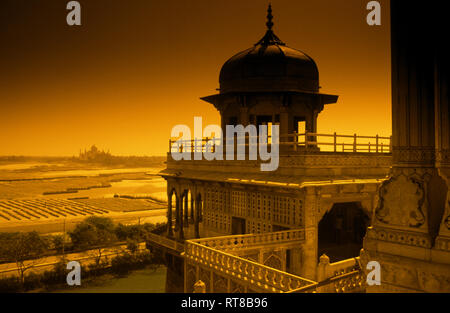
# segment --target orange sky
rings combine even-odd
[[[0,80],[0,155],[76,155],[80,149],[94,144],[117,155],[164,155],[167,151],[171,128],[177,124],[193,125],[193,116],[202,116],[204,123],[220,123],[219,115],[212,105],[201,101],[200,97],[216,93],[220,68],[228,58],[256,43],[264,35],[267,1],[257,0],[160,0],[110,0],[82,1],[82,26],[70,27],[66,25],[66,1],[40,0],[2,0],[0,4],[0,65],[2,73]],[[288,46],[302,50],[315,59],[319,67],[321,92],[339,94],[339,103],[328,106],[319,117],[318,132],[371,135],[391,135],[389,0],[380,1],[382,8],[382,26],[370,26],[366,24],[367,0],[273,0],[274,31]]]

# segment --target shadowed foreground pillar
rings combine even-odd
[[[447,244],[437,247],[437,235],[441,232],[439,240],[448,241],[448,228],[442,225],[446,205],[448,215],[448,187],[441,173],[445,171],[437,157],[443,149],[448,149],[448,93],[439,88],[448,85],[448,81],[438,83],[436,79],[438,71],[441,79],[446,79],[447,68],[443,59],[438,57],[439,43],[433,35],[440,32],[438,23],[439,5],[433,3],[420,6],[405,6],[402,1],[391,0],[392,77],[392,98],[393,164],[389,178],[380,186],[378,202],[371,225],[364,240],[364,248],[360,255],[364,268],[369,261],[378,261],[381,266],[381,284],[367,288],[368,292],[450,292],[450,248]],[[443,138],[447,145],[441,145]]]

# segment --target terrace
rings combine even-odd
[[[187,240],[183,242],[170,239],[166,237],[153,234],[150,241],[164,247],[171,253],[183,257],[186,263],[184,282],[184,292],[193,292],[195,283],[201,280],[205,285],[205,292],[231,292],[230,288],[236,288],[243,292],[264,292],[287,293],[322,292],[360,292],[364,289],[363,284],[365,277],[359,263],[359,257],[329,264],[329,258],[322,256],[321,261],[318,265],[318,282],[304,278],[281,269],[274,268],[253,260],[248,255],[255,250],[264,247],[265,251],[275,250],[281,247],[287,248],[298,247],[304,243],[304,229],[259,234],[236,235]]]
[[[270,173],[273,180],[277,183],[277,176],[282,176],[278,182],[286,182],[286,176],[294,177],[297,183],[299,179],[306,181],[337,179],[374,178],[384,178],[388,172],[392,162],[392,148],[391,137],[375,136],[323,134],[305,132],[300,134],[281,135],[279,139],[279,162],[277,170]],[[200,140],[169,140],[169,151],[167,159],[167,169],[161,173],[165,176],[204,177],[211,175],[217,178],[229,179],[230,175],[250,180],[266,180],[267,176],[262,172],[259,165],[272,161],[263,159],[254,151],[265,150],[272,158],[277,156],[271,154],[272,139],[270,135],[264,138],[246,136],[223,142],[218,138],[204,138]],[[204,158],[204,153],[214,154],[215,160],[209,161]],[[173,156],[177,153],[183,153],[183,159],[176,161]],[[253,158],[248,157],[253,152]]]
[[[366,136],[354,134],[353,135],[323,134],[309,132],[299,133],[295,133],[279,136],[280,153],[285,154],[294,154],[300,152],[339,152],[368,153],[387,154],[391,153],[392,145],[391,141],[392,137],[374,136]],[[194,159],[194,153],[209,151],[214,152],[222,143],[223,139],[214,137],[210,138],[206,137],[201,140],[195,139],[189,140],[169,139],[169,151],[178,153],[187,152],[192,153],[192,159]],[[262,145],[270,147],[272,143],[272,137],[269,131],[268,136],[241,136],[232,138],[226,141],[224,153],[227,147],[234,145],[234,152],[243,146],[248,151],[247,147]]]

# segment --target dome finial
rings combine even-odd
[[[267,29],[266,33],[262,39],[255,44],[255,45],[259,45],[259,44],[267,46],[268,45],[286,45],[273,33],[272,28],[274,24],[272,21],[273,20],[272,9],[271,5],[269,2],[267,13],[267,21],[266,23]]]
[[[268,30],[271,30],[274,24],[273,25],[272,19],[273,19],[271,3],[269,3],[267,13],[268,11],[267,20],[266,27],[267,25]]]

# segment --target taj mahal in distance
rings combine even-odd
[[[250,134],[222,146],[207,138],[199,140],[169,140],[167,168],[159,173],[167,182],[168,208],[166,225],[152,233],[149,239],[152,248],[164,254],[168,264],[166,292],[249,293],[269,292],[282,293],[329,292],[450,292],[450,157],[448,82],[449,68],[445,50],[439,48],[431,36],[421,36],[432,32],[437,25],[415,23],[421,14],[434,14],[437,7],[430,5],[425,9],[401,7],[400,1],[391,0],[392,78],[392,137],[317,133],[317,117],[329,104],[338,103],[338,95],[320,93],[319,70],[312,56],[290,47],[274,33],[274,17],[270,4],[268,9],[265,35],[249,48],[231,57],[221,68],[219,93],[200,98],[220,111],[222,134],[226,134],[227,125],[277,126],[279,130],[279,164],[275,171],[265,172],[260,170],[263,158],[199,160],[193,156],[199,152],[246,154],[255,146],[264,145],[268,150],[272,142],[271,132],[264,134],[264,140],[254,140]],[[374,264],[379,266],[379,281],[369,284],[367,279]],[[179,161],[173,158],[174,152],[192,155]]]

